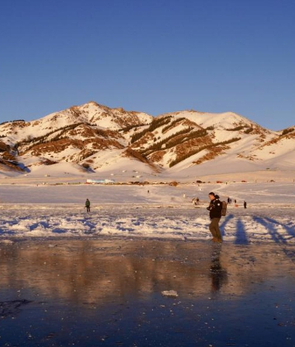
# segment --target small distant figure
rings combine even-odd
[[[193,198],[192,200],[192,204],[195,206],[199,205],[200,201],[199,202],[199,198]]]
[[[244,201],[244,206],[245,210],[247,207],[247,203],[248,202]]]
[[[235,205],[237,202],[236,198],[234,201]]]
[[[85,204],[86,210],[88,214],[90,211],[90,201],[87,197]]]

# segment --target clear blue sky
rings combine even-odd
[[[0,121],[19,119],[32,120],[74,105],[79,105],[92,100],[110,107],[122,107],[128,110],[143,111],[155,116],[163,113],[188,109],[210,112],[234,111],[272,130],[280,130],[295,124],[295,0],[69,0],[0,0]]]

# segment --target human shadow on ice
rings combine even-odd
[[[237,230],[236,231],[236,238],[234,244],[249,244],[249,241],[246,232],[245,227],[241,219],[238,219],[236,225]]]
[[[292,238],[294,238],[295,236],[295,229],[294,227],[290,227],[287,225],[283,223],[279,223],[279,222],[271,218],[267,217],[265,217],[265,220],[270,222],[271,223],[279,225],[281,225],[291,237]]]
[[[266,228],[270,235],[273,241],[277,243],[281,243],[286,244],[287,242],[287,241],[276,229],[274,224],[281,225],[279,222],[272,220],[268,218],[256,217],[254,215],[253,220],[256,222],[260,224]]]
[[[224,231],[226,226],[230,221],[230,220],[234,218],[234,216],[235,215],[231,214],[227,216],[226,216],[223,222],[220,226],[221,234],[223,238],[225,235],[225,231]]]
[[[234,242],[236,244],[249,244],[249,241],[246,232],[245,227],[243,223],[239,218],[236,223],[236,229],[235,236],[236,238]],[[234,215],[233,214],[229,214],[224,220],[220,227],[222,236],[224,237],[225,235],[225,229],[227,224],[230,223],[231,220],[234,219]]]

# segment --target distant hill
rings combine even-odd
[[[0,123],[0,171],[4,174],[12,171],[29,174],[43,167],[53,167],[56,173],[64,171],[64,164],[71,165],[78,171],[97,173],[118,169],[146,170],[151,173],[175,175],[181,173],[195,174],[213,171],[218,172],[238,172],[272,168],[285,169],[295,169],[295,126],[279,131],[273,131],[266,129],[244,117],[231,112],[216,114],[189,110],[169,113],[154,117],[141,112],[127,111],[121,108],[114,109],[92,102],[56,112],[39,119],[27,122],[22,120]]]

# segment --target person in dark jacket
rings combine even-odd
[[[90,212],[90,201],[87,197],[85,204],[86,209],[87,213]]]
[[[214,242],[222,242],[222,238],[221,233],[219,227],[219,223],[221,218],[221,214],[222,204],[219,199],[219,196],[214,194],[215,193],[211,192],[209,194],[210,203],[207,209],[209,211],[209,215],[211,222],[209,226],[209,229],[213,237],[212,240]]]

